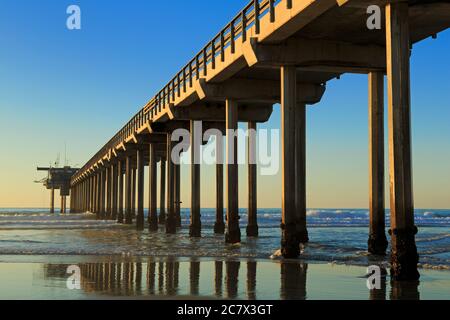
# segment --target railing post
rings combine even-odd
[[[255,33],[258,35],[260,32],[260,7],[259,0],[254,0],[254,5],[255,25]]]
[[[214,70],[216,65],[215,62],[216,49],[215,44],[215,40],[217,39],[214,39],[211,43],[211,65],[213,70]]]
[[[234,54],[235,52],[235,21],[233,20],[230,25],[230,42],[231,54]]]
[[[207,50],[208,49],[204,48],[203,53],[203,64],[204,70],[203,68],[203,73],[206,78],[207,74]]]
[[[242,13],[241,21],[242,31],[242,41],[243,43],[246,42],[247,38],[247,20],[246,13],[245,9]]]
[[[272,0],[269,0],[269,7],[270,17],[270,21],[271,23],[275,22],[275,9],[274,2],[276,1]]]
[[[220,49],[221,61],[224,62],[225,60],[225,46],[224,31],[222,30],[220,34]]]
[[[200,76],[200,68],[199,57],[197,54],[196,59],[196,68],[195,66],[196,72],[196,80],[199,80]]]

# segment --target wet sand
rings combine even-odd
[[[46,256],[2,255],[0,259],[0,299],[38,299],[42,300],[63,299],[121,299],[125,298],[142,299],[285,299],[312,300],[394,300],[401,299],[450,300],[450,271],[421,270],[421,282],[391,284],[389,276],[382,278],[380,290],[369,290],[366,285],[366,267],[318,263],[257,259],[222,260],[215,258],[196,258],[146,257],[137,258],[114,256]],[[80,289],[68,289],[67,280],[71,275],[66,272],[70,265],[77,265],[81,270]]]

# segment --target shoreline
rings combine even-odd
[[[378,290],[368,290],[366,283],[367,267],[317,262],[308,262],[297,260],[287,260],[203,257],[196,258],[184,257],[159,257],[68,255],[12,255],[0,255],[0,279],[2,283],[0,298],[9,300],[20,299],[115,299],[119,298],[134,299],[178,300],[215,299],[276,300],[280,299],[307,300],[361,300],[450,299],[450,272],[438,270],[422,270],[420,282],[391,282],[389,275],[383,276],[381,281],[382,287]],[[67,268],[74,265],[81,269],[81,290],[69,290],[66,285],[68,277]]]
[[[81,258],[85,262],[112,261],[117,262],[121,261],[140,262],[150,259],[156,259],[161,260],[168,259],[172,259],[180,261],[189,261],[194,259],[200,261],[231,261],[235,260],[242,261],[249,261],[283,263],[297,263],[318,264],[355,267],[361,268],[373,265],[378,265],[388,270],[390,267],[389,263],[384,262],[389,256],[384,257],[376,256],[372,258],[372,264],[356,263],[346,263],[345,261],[333,260],[307,259],[285,259],[277,256],[264,258],[265,257],[235,256],[231,257],[225,256],[205,256],[185,255],[181,256],[167,255],[138,255],[116,254],[85,254],[67,253],[63,254],[57,253],[53,254],[19,253],[0,253],[0,263],[37,263],[53,261],[59,262],[72,261],[77,258]],[[418,269],[425,271],[436,271],[445,272],[450,274],[450,266],[422,264],[418,263]]]

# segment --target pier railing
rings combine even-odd
[[[80,175],[102,158],[109,150],[117,146],[141,127],[148,121],[152,120],[156,114],[160,112],[177,97],[180,97],[181,93],[186,91],[187,86],[192,87],[194,79],[197,80],[208,75],[208,64],[214,70],[217,59],[224,61],[227,48],[230,48],[232,55],[235,51],[235,45],[239,37],[244,44],[248,39],[248,30],[254,27],[256,36],[260,33],[260,22],[262,17],[266,15],[270,15],[270,23],[275,22],[276,14],[275,16],[276,8],[280,3],[285,2],[289,10],[292,6],[292,0],[253,0],[228,24],[191,60],[174,77],[115,135],[83,166],[73,178],[73,180],[78,179]]]

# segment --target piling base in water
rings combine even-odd
[[[372,234],[369,236],[368,243],[368,252],[375,255],[386,255],[386,251],[388,246],[388,242],[386,236],[383,231],[383,233],[381,234]]]
[[[297,231],[297,238],[300,244],[305,244],[309,242],[309,235],[307,229],[304,227],[303,227],[298,230]],[[299,228],[297,225],[297,229],[299,229]]]
[[[190,237],[201,237],[201,224],[197,224],[190,225],[190,231],[189,233]]]
[[[248,237],[258,237],[259,233],[259,229],[257,225],[248,225],[246,229],[246,233]]]
[[[155,215],[154,217],[150,217],[149,220],[149,231],[154,232],[154,231],[158,231],[158,219]]]
[[[214,233],[217,234],[224,234],[225,232],[225,224],[223,223],[219,223],[221,222],[217,223],[217,221],[214,226]]]
[[[143,217],[137,220],[136,229],[139,231],[143,231],[144,229],[144,221]]]
[[[415,235],[417,232],[417,228],[415,227],[411,229],[402,229],[404,230],[396,229],[390,231],[392,238],[391,261],[391,279],[395,281],[408,281],[418,280],[420,277],[417,266],[419,259],[415,242]]]
[[[237,229],[233,230],[228,230],[225,236],[225,239],[226,243],[231,244],[236,244],[241,242],[241,234],[240,229]]]
[[[168,215],[165,222],[166,229],[166,233],[169,234],[176,234],[177,228],[177,220],[176,216],[174,216]]]
[[[282,230],[281,249],[281,253],[284,258],[298,258],[300,254],[300,242],[297,235],[297,229],[295,224],[289,224],[285,225],[281,225]]]

